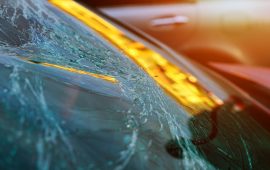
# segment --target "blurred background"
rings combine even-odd
[[[92,1],[81,0],[82,2],[95,7],[116,21],[148,35],[165,44],[173,50],[196,63],[203,65],[207,68],[225,77],[242,89],[248,92],[248,94],[268,105],[270,93],[270,72],[269,68],[270,64],[270,50],[269,46],[270,42],[270,17],[270,1],[266,0],[154,0],[102,0],[90,0]]]

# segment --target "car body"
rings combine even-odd
[[[262,169],[268,167],[269,145],[270,140],[269,125],[264,123],[267,112],[253,102],[251,98],[222,78],[187,60],[159,43],[135,34],[91,9],[72,0],[31,1],[1,0],[0,51],[0,139],[0,169],[181,169]]]

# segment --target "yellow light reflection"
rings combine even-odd
[[[129,57],[146,71],[164,90],[178,101],[182,105],[192,114],[195,115],[200,113],[203,111],[210,111],[214,108],[223,103],[218,97],[211,93],[201,86],[195,77],[183,71],[158,53],[148,48],[140,42],[135,41],[131,38],[126,35],[114,26],[109,23],[97,15],[81,5],[76,2],[72,0],[62,1],[64,0],[49,0],[52,4],[65,11],[79,20],[100,34],[106,39],[113,43],[117,47],[123,51]]]
[[[63,66],[49,63],[45,63],[46,62],[42,63],[37,63],[39,64],[47,67],[51,67],[63,70],[74,73],[83,75],[87,75],[93,77],[107,81],[111,83],[118,83],[118,80],[113,77],[105,75],[98,74],[87,72],[82,70],[78,70],[73,68]],[[29,60],[27,60],[29,62],[34,63],[36,63]]]

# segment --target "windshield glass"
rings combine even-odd
[[[75,19],[66,15],[44,1],[33,1],[29,0],[15,1],[5,1],[1,0],[0,25],[0,121],[0,169],[147,169],[240,169],[267,168],[270,134],[256,122],[249,114],[249,103],[233,95],[225,104],[211,111],[205,111],[193,117],[181,106],[173,100],[141,69],[107,41],[103,39],[96,33]]]
[[[96,34],[74,19],[60,12],[44,1],[5,1],[1,0],[1,24],[0,29],[1,45],[0,49],[2,58],[1,63],[1,122],[0,131],[1,137],[0,148],[5,149],[0,152],[0,169],[16,169],[20,167],[41,169],[48,168],[58,169],[114,168],[121,169],[125,167],[131,167],[136,169],[156,167],[174,169],[179,166],[179,162],[166,153],[165,144],[176,136],[188,136],[188,129],[179,125],[186,123],[188,116],[184,110],[172,100],[138,67]],[[81,71],[114,77],[118,82],[115,86],[120,89],[117,93],[111,84],[105,86],[103,82],[98,82],[99,87],[92,85],[93,81],[84,76],[74,78],[63,70],[56,70],[56,66],[76,69]],[[187,167],[195,164],[199,167],[206,166],[213,167],[196,154],[195,148],[191,146],[184,150],[188,156],[183,161]],[[55,67],[37,67],[47,62]],[[189,157],[193,157],[192,161]]]
[[[75,0],[77,1],[85,3],[89,5],[96,6],[94,7],[106,6],[129,5],[135,5],[152,4],[156,4],[173,3],[193,3],[198,1],[196,0],[128,0],[130,1],[123,0],[116,0],[118,1],[112,0],[101,0],[103,1],[97,0],[90,0],[92,1],[84,0]]]

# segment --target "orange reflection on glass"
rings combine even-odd
[[[195,77],[185,72],[162,56],[158,53],[148,48],[140,42],[135,41],[131,38],[126,35],[114,26],[107,22],[103,19],[83,6],[72,0],[63,1],[61,0],[50,0],[51,3],[63,10],[72,15],[81,21],[92,29],[99,33],[105,38],[111,42],[120,49],[129,57],[146,71],[165,91],[173,97],[192,114],[195,115],[200,113],[203,111],[211,111],[219,105],[223,103],[218,97],[211,93],[201,86]]]
[[[74,73],[84,75],[86,75],[100,79],[113,83],[118,83],[118,80],[111,76],[104,75],[92,73],[81,70],[78,70],[74,68],[68,67],[63,66],[55,64],[47,63],[43,62],[45,63],[37,63],[39,64],[47,67],[51,67],[63,70]],[[35,62],[28,60],[26,61],[33,63],[37,64]]]

